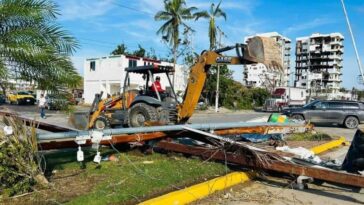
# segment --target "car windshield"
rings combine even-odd
[[[16,94],[21,95],[29,95],[29,93],[27,92],[19,92]]]
[[[306,108],[313,107],[311,106],[317,103],[321,101],[316,100],[312,102],[308,104],[307,103],[304,107],[303,105],[303,108]]]

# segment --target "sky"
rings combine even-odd
[[[217,24],[226,35],[222,40],[223,45],[233,45],[237,43],[243,43],[244,37],[260,33],[276,31],[292,40],[291,67],[291,72],[294,72],[294,61],[295,39],[304,36],[308,36],[314,33],[325,33],[339,32],[345,36],[344,46],[343,81],[342,86],[348,89],[355,87],[363,89],[364,86],[359,83],[358,77],[360,73],[358,67],[353,47],[347,27],[340,0],[222,0],[221,9],[225,11],[227,15],[226,21],[222,18],[217,20]],[[120,43],[126,44],[129,50],[136,50],[139,44],[146,49],[153,48],[158,56],[165,57],[170,53],[167,45],[161,41],[161,37],[155,33],[163,22],[155,21],[154,16],[157,12],[163,9],[163,0],[55,0],[59,7],[60,13],[58,21],[66,30],[78,39],[80,47],[71,58],[79,72],[83,75],[83,61],[87,58],[106,56]],[[354,33],[361,61],[364,61],[364,0],[345,0],[346,6]],[[208,29],[208,20],[202,19],[198,21],[186,21],[195,31],[192,39],[193,49],[198,53],[209,48]],[[220,0],[186,0],[188,6],[194,6],[201,10],[208,10],[211,3],[217,4]],[[231,68],[234,72],[234,79],[242,81],[243,66],[235,66]]]

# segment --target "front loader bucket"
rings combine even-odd
[[[69,120],[69,124],[75,128],[79,130],[88,130],[89,114],[88,112],[75,112],[71,114],[70,113]]]
[[[256,37],[249,39],[246,46],[244,50],[244,59],[251,61],[251,62],[262,63],[267,66],[268,69],[276,69],[280,71],[283,71],[283,67],[282,48],[277,42],[274,38],[256,36]]]

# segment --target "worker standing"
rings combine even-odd
[[[45,94],[41,94],[38,104],[39,110],[40,110],[40,114],[41,118],[46,119],[45,113],[46,99],[44,95]]]

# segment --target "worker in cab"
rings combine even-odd
[[[167,96],[165,91],[162,87],[161,83],[160,82],[160,77],[158,76],[157,75],[156,79],[152,85],[150,89],[151,89],[151,91],[155,92],[157,91],[162,100]]]
[[[156,79],[152,85],[151,88],[152,91],[158,91],[159,93],[163,93],[165,91],[162,87],[160,81],[160,77],[158,76],[157,75]]]

